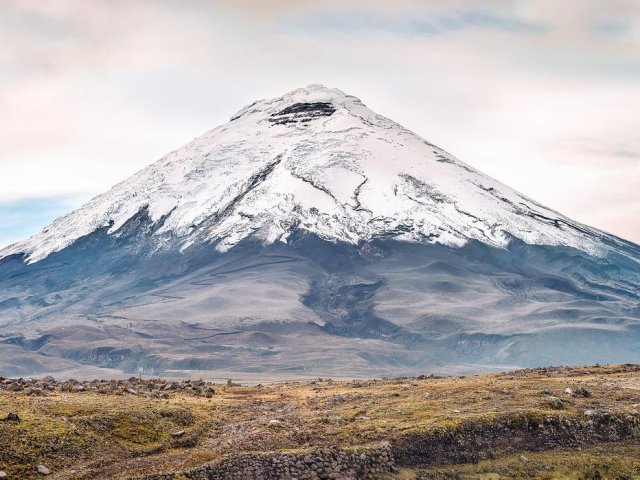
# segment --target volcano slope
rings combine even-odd
[[[63,372],[75,376],[111,376],[126,373],[256,380],[297,378],[410,375],[428,372],[467,372],[557,364],[635,362],[640,357],[640,246],[562,216],[476,170],[418,136],[368,109],[357,98],[314,84],[273,99],[259,101],[238,112],[231,121],[192,141],[45,228],[40,234],[0,251],[0,373],[13,376]]]

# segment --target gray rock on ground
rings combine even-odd
[[[51,473],[50,469],[45,466],[41,464],[42,465],[38,465],[37,468],[38,473],[42,474],[43,475],[48,475]]]

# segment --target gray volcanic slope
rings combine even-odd
[[[325,376],[378,376],[438,372],[468,372],[520,366],[640,361],[640,247],[561,216],[472,169],[420,138],[367,109],[356,99],[318,85],[244,108],[230,123],[209,133],[54,223],[40,234],[0,252],[0,375],[60,374],[86,376],[141,372],[154,375],[265,379]]]

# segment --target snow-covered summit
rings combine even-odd
[[[326,239],[355,243],[378,237],[392,237],[402,240],[460,245],[471,239],[503,247],[513,235],[529,244],[567,245],[593,253],[601,251],[600,233],[563,217],[476,170],[394,122],[371,111],[357,98],[320,85],[310,85],[276,98],[257,101],[232,116],[229,122],[208,132],[141,171],[45,228],[41,233],[1,250],[0,258],[13,254],[25,254],[29,262],[36,262],[104,226],[113,234],[144,208],[155,223],[162,219],[162,226],[153,233],[160,238],[171,237],[182,250],[196,243],[215,242],[217,249],[226,250],[247,236],[256,236],[266,242],[285,241],[294,229],[302,228]]]

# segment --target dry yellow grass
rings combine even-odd
[[[89,391],[71,393],[56,391],[42,397],[27,396],[22,392],[0,392],[0,420],[9,412],[17,412],[22,422],[0,421],[0,468],[8,473],[10,478],[31,478],[38,464],[48,465],[55,478],[116,478],[145,473],[178,470],[198,465],[227,453],[295,449],[326,445],[361,446],[385,440],[393,441],[407,435],[445,429],[454,430],[462,423],[476,421],[490,422],[513,415],[526,414],[532,418],[561,414],[568,417],[595,410],[636,415],[640,396],[640,370],[633,366],[602,366],[567,369],[536,370],[460,378],[416,378],[391,380],[323,381],[276,384],[265,386],[237,386],[215,385],[216,393],[212,398],[196,397],[186,392],[170,393],[167,399],[149,398],[141,394],[105,394]],[[512,465],[506,456],[503,464],[450,467],[428,470],[403,470],[397,478],[447,478],[453,467],[468,478],[508,471],[518,472],[516,466],[525,463],[524,479],[527,471],[534,472],[537,455],[544,459],[548,453],[527,454],[529,462],[522,462],[516,454]],[[589,391],[590,396],[572,395],[564,392],[579,386]],[[549,396],[559,397],[564,401],[560,411],[549,404]],[[625,442],[628,452],[639,452],[632,442]],[[545,476],[562,469],[556,464]],[[618,459],[627,470],[635,468]],[[179,438],[171,434],[177,431],[185,431]],[[558,452],[559,463],[566,462]]]
[[[541,452],[521,452],[491,460],[485,460],[477,463],[424,468],[404,469],[399,473],[390,477],[391,480],[481,480],[517,479],[572,480],[640,480],[640,442],[627,442],[605,443],[586,448],[560,449]]]

